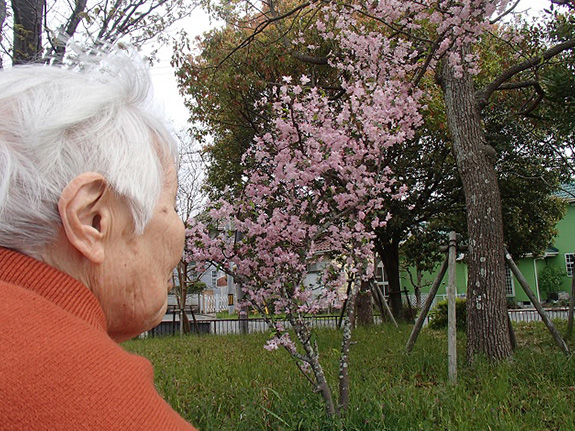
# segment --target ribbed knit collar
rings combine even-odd
[[[0,280],[25,288],[34,292],[60,307],[106,333],[107,327],[105,315],[97,299],[87,287],[72,277],[44,263],[25,255],[6,248],[0,247]]]

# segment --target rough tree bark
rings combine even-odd
[[[3,34],[2,31],[7,14],[7,8],[6,1],[4,0],[0,0],[0,42],[1,44],[3,38]],[[0,57],[0,69],[4,68],[3,67],[3,63],[1,55]]]
[[[42,55],[42,38],[43,24],[44,0],[12,0],[12,6],[14,23],[13,44],[13,65],[34,62],[40,60]]]
[[[366,326],[370,325],[374,323],[373,316],[373,300],[369,281],[362,281],[361,283],[356,301],[356,310],[355,314],[356,318],[355,321],[357,325],[362,326]]]
[[[389,297],[389,304],[393,314],[396,319],[403,319],[402,310],[402,305],[401,290],[399,276],[399,241],[392,240],[388,242],[383,242],[378,239],[375,240],[376,248],[384,267],[384,270],[387,276]]]
[[[512,356],[512,348],[509,334],[505,294],[503,229],[501,203],[497,177],[493,162],[493,149],[487,145],[478,107],[474,96],[475,92],[472,76],[465,72],[462,77],[458,77],[453,68],[446,61],[442,69],[441,81],[444,94],[448,124],[453,144],[453,149],[457,165],[463,184],[466,203],[469,244],[468,256],[469,260],[469,273],[467,293],[467,350],[468,360],[472,361],[477,354],[485,354],[489,359],[500,360]],[[466,49],[462,48],[461,58],[465,58]]]

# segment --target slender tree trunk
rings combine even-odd
[[[389,302],[392,312],[396,319],[403,319],[402,310],[402,303],[400,282],[399,275],[399,242],[394,240],[387,242],[376,240],[376,247],[384,266],[384,270],[387,276],[389,296]]]
[[[372,293],[370,287],[370,283],[362,280],[360,287],[356,300],[356,317],[355,321],[358,325],[363,326],[367,326],[373,324],[373,300]]]
[[[2,42],[3,36],[3,32],[2,32],[7,14],[7,5],[5,0],[0,0],[0,43]],[[0,69],[4,68],[3,67],[3,63],[1,55],[0,57]]]
[[[69,18],[65,28],[61,27],[58,31],[58,34],[52,43],[53,47],[52,51],[50,54],[56,64],[61,64],[65,54],[67,41],[72,37],[73,37],[80,22],[82,21],[87,4],[87,0],[75,0],[75,7]]]
[[[290,322],[295,331],[296,335],[304,350],[315,379],[315,390],[321,394],[325,404],[326,413],[330,417],[336,417],[336,408],[333,399],[331,390],[328,383],[323,369],[320,362],[317,344],[311,339],[310,332],[310,328],[306,327],[295,320],[291,320]]]
[[[338,415],[343,416],[346,414],[349,404],[350,387],[349,366],[349,353],[351,344],[352,332],[354,318],[355,302],[357,298],[358,288],[355,282],[350,294],[346,317],[344,323],[340,355],[339,376],[339,388]],[[369,282],[365,282],[361,281],[361,286],[369,286]]]
[[[491,359],[498,360],[510,357],[513,353],[509,335],[505,293],[503,228],[501,202],[496,173],[493,162],[492,148],[486,145],[486,139],[478,108],[474,96],[475,92],[472,77],[465,71],[462,77],[457,77],[455,71],[446,60],[442,72],[442,84],[444,93],[448,125],[453,143],[453,149],[459,171],[463,184],[466,203],[469,244],[469,273],[467,293],[467,352],[469,361],[473,361],[475,355],[482,353]],[[465,58],[466,50],[462,49],[461,58]]]
[[[13,64],[21,64],[39,61],[42,56],[42,41],[44,0],[12,0],[13,17],[14,21],[13,58]]]

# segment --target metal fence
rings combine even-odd
[[[189,315],[191,333],[196,334],[217,334],[221,335],[232,334],[244,334],[259,333],[267,331],[269,327],[263,318],[235,319],[198,319],[194,322]],[[140,336],[144,337],[149,336],[172,335],[179,334],[180,329],[179,316],[175,313],[162,321],[164,322]],[[309,321],[312,327],[317,328],[330,328],[334,329],[338,327],[339,316],[331,315],[329,316],[320,316],[308,317],[304,318]],[[290,324],[285,321],[286,326]]]
[[[235,319],[197,319],[195,324],[193,320],[189,314],[191,334],[217,334],[221,335],[232,334],[246,334],[266,332],[269,329],[267,324],[263,318]],[[174,312],[166,317],[162,323],[151,330],[141,335],[143,337],[151,336],[174,335],[179,334],[180,329],[179,314]],[[535,309],[513,309],[508,311],[511,321],[516,322],[526,322],[541,321],[541,317]],[[333,329],[338,328],[339,316],[335,315],[323,316],[306,317],[314,328],[328,328]],[[545,310],[551,319],[562,319],[566,320],[568,315],[568,308],[554,308]],[[375,323],[381,323],[381,316],[374,316]],[[429,319],[426,319],[426,325]]]

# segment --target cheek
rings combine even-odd
[[[178,262],[181,257],[185,244],[185,228],[183,223],[180,218],[176,215],[176,220],[174,220],[173,226],[173,234],[174,254],[178,254]]]

